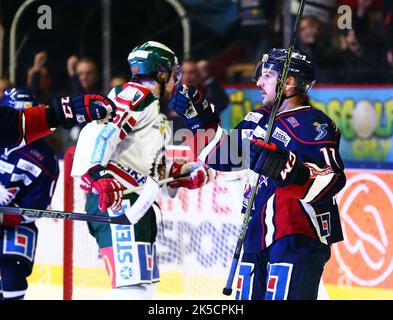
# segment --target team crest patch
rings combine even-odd
[[[324,138],[327,134],[326,128],[328,127],[328,124],[324,123],[322,124],[318,122],[314,122],[313,125],[317,128],[315,128],[318,134],[317,135],[314,140],[317,141],[318,141]]]
[[[293,128],[297,128],[296,127],[300,126],[300,124],[297,120],[297,119],[292,116],[290,118],[289,116],[286,120]]]
[[[253,130],[251,129],[242,129],[241,132],[241,138],[244,139],[252,138],[253,134]]]
[[[17,164],[17,168],[28,172],[37,177],[41,174],[42,170],[40,167],[30,162],[20,158]]]
[[[136,105],[142,99],[144,95],[142,91],[136,88],[129,86],[122,91],[118,94],[118,97],[124,100],[130,101],[132,105]]]
[[[278,140],[282,142],[286,148],[291,140],[291,137],[285,132],[279,128],[277,127],[276,127],[272,135],[272,137],[273,137]]]
[[[254,136],[260,138],[265,139],[266,134],[266,130],[259,126],[257,126],[254,131]]]
[[[0,173],[7,173],[11,174],[13,171],[15,167],[15,165],[9,163],[4,161],[0,160]]]
[[[263,114],[253,112],[249,112],[246,116],[244,120],[249,121],[256,123],[259,123],[260,119],[261,120],[263,116]]]

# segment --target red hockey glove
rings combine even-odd
[[[282,187],[292,183],[301,185],[305,183],[310,175],[310,171],[295,154],[290,151],[283,149],[272,143],[265,144],[267,143],[257,139],[252,139],[250,147],[250,169],[257,173],[265,176],[271,178],[278,187]]]
[[[169,177],[176,177],[183,174],[189,173],[189,177],[184,178],[168,183],[168,187],[175,188],[184,187],[188,189],[194,189],[202,187],[210,181],[215,177],[215,172],[205,164],[200,162],[186,162],[184,163],[174,162],[171,167],[169,173]]]
[[[80,94],[72,97],[68,96],[60,98],[54,99],[52,106],[47,107],[47,120],[51,128],[61,125],[67,129],[79,124],[85,124],[94,120],[99,120],[104,123],[110,121],[115,115],[116,106],[110,99],[105,96],[98,94]]]
[[[114,211],[119,211],[122,203],[124,186],[111,175],[107,172],[103,166],[97,165],[88,170],[81,178],[86,185],[81,185],[82,189],[88,192],[99,194],[99,208],[102,212],[106,212],[108,208],[112,209]]]

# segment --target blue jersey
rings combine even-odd
[[[3,195],[6,189],[7,194],[0,197],[0,205],[7,206],[15,206],[27,208],[41,209],[45,209],[49,206],[55,187],[59,173],[59,168],[57,159],[47,144],[42,139],[20,148],[9,149],[0,148],[0,185]]]
[[[49,206],[56,184],[59,173],[59,168],[57,159],[47,144],[43,140],[38,140],[23,147],[9,148],[0,148],[0,206],[14,206],[37,209],[45,209]],[[8,272],[9,268],[14,269],[17,267],[9,267],[9,263],[16,260],[19,266],[25,270],[25,277],[31,273],[33,265],[37,240],[38,231],[32,219],[8,214],[4,214],[1,218],[0,227],[0,266],[5,271],[8,289],[9,291],[13,288],[19,290],[18,284],[21,278],[13,273]]]
[[[294,234],[301,234],[311,238],[320,240],[324,245],[343,240],[340,221],[335,196],[345,185],[345,176],[343,172],[343,164],[339,152],[340,133],[333,121],[322,112],[309,106],[303,106],[294,109],[278,113],[275,120],[270,141],[285,149],[292,151],[310,170],[310,179],[302,186],[292,184],[279,188],[268,178],[262,176],[258,183],[258,187],[244,244],[244,252],[257,252],[266,248],[282,237]],[[214,133],[201,140],[196,135],[194,139],[200,160],[205,162],[215,169],[222,171],[231,171],[247,168],[247,147],[249,143],[246,138],[264,139],[269,120],[270,112],[269,108],[260,108],[247,114],[243,121],[228,135],[219,127],[213,128]],[[252,172],[250,182],[246,187],[244,194],[244,210],[247,205],[249,195],[252,187],[255,183],[256,174]]]

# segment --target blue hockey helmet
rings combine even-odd
[[[3,96],[0,100],[0,106],[4,106],[11,107],[18,110],[22,110],[38,105],[37,101],[34,99],[34,95],[30,89],[23,87],[18,87],[14,88],[10,87],[5,91]]]
[[[292,76],[296,78],[297,82],[297,88],[301,91],[305,93],[316,83],[315,71],[313,63],[311,59],[304,53],[298,50],[293,50],[288,70],[288,76]],[[278,48],[273,48],[266,54],[264,54],[261,60],[257,65],[254,72],[253,76],[253,80],[257,82],[262,73],[263,69],[267,68],[275,70],[280,74],[281,74],[288,53],[288,49]]]

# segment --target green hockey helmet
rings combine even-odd
[[[148,77],[156,80],[156,76],[158,72],[167,72],[174,75],[177,84],[180,80],[181,74],[178,59],[173,51],[162,43],[153,41],[149,41],[139,46],[136,46],[130,53],[128,57],[128,61],[131,71],[131,78],[135,79],[139,77]]]

